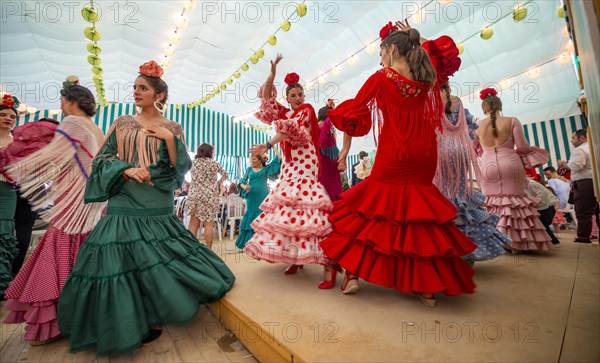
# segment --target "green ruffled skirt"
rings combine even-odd
[[[233,287],[235,277],[222,260],[189,232],[172,212],[172,208],[129,211],[112,214],[109,207],[109,214],[100,221],[81,248],[72,273],[66,282],[60,297],[58,309],[59,328],[62,334],[70,339],[72,352],[96,347],[97,356],[127,353],[139,347],[148,333],[150,327],[165,324],[184,324],[195,318],[200,304],[210,303],[220,299]]]

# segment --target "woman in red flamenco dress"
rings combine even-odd
[[[451,295],[474,292],[473,269],[460,257],[475,251],[476,245],[453,224],[458,211],[432,183],[437,167],[437,151],[436,130],[440,130],[444,109],[436,79],[436,72],[427,54],[420,44],[420,35],[416,29],[401,31],[390,23],[379,32],[382,39],[380,54],[382,69],[374,73],[361,88],[355,99],[347,100],[328,113],[333,124],[345,133],[339,163],[346,159],[351,143],[351,137],[367,135],[372,124],[380,134],[376,158],[370,177],[342,194],[329,218],[333,229],[332,234],[321,242],[323,252],[347,270],[341,290],[346,294],[358,292],[358,278],[403,292],[414,294],[427,306],[435,306],[434,293],[442,292]]]

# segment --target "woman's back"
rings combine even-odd
[[[479,122],[479,127],[477,131],[477,135],[479,138],[481,144],[486,147],[491,148],[505,146],[510,148],[514,148],[514,143],[507,143],[508,140],[513,137],[513,128],[512,126],[514,118],[501,116],[503,117],[497,117],[495,128],[498,135],[494,136],[491,119],[487,118]]]

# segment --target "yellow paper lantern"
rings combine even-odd
[[[305,3],[301,3],[297,5],[296,9],[297,13],[300,17],[304,17],[307,13],[307,7]]]
[[[100,75],[94,74],[96,75],[92,75],[94,76],[92,77],[95,82],[101,82],[102,80],[102,76]]]
[[[272,46],[276,45],[277,41],[277,39],[274,35],[270,35],[268,38],[268,44],[270,44]]]
[[[97,66],[101,64],[101,62],[100,58],[96,55],[89,55],[87,58],[88,63],[93,66]]]
[[[458,43],[460,44],[457,44],[458,52],[459,50],[459,55],[463,53],[464,51],[464,45],[462,43]]]
[[[226,90],[227,86],[225,83],[221,83],[220,87],[222,90]]]
[[[263,58],[265,54],[264,51],[265,50],[261,48],[256,52],[256,56],[259,58]]]
[[[525,7],[521,6],[519,6],[513,10],[513,19],[515,22],[519,22],[525,19],[528,13],[528,11]]]
[[[101,52],[101,48],[99,47],[97,43],[93,42],[95,43],[88,43],[86,47],[89,53],[97,55]]]
[[[247,71],[249,68],[250,67],[246,64],[248,63],[243,63],[241,67],[242,71]]]
[[[233,77],[234,75],[234,78],[238,79],[242,76],[241,75],[239,71],[235,71],[237,72],[234,72]]]
[[[281,25],[281,29],[286,32],[290,30],[291,28],[291,23],[287,20],[285,20]]]
[[[563,8],[562,6],[558,8],[557,13],[558,17],[563,18],[567,17],[566,16],[564,6]]]
[[[233,79],[232,78],[228,78],[226,81],[227,84],[231,85],[233,81]]]
[[[257,64],[258,60],[258,59],[257,55],[254,55],[250,57],[250,62],[253,64]]]
[[[94,66],[92,67],[92,71],[95,75],[96,74],[102,75],[103,71],[101,67],[99,66]]]
[[[85,21],[92,23],[94,23],[98,21],[99,20],[99,16],[97,11],[92,4],[88,4],[82,8],[81,13]]]
[[[493,35],[493,30],[490,28],[485,28],[481,31],[480,36],[481,38],[485,40],[486,40],[490,39]]]
[[[97,41],[101,39],[101,35],[99,31],[94,27],[86,27],[84,30],[84,35],[88,40],[93,41]]]
[[[220,95],[220,89],[217,88],[214,92],[214,93],[218,95],[219,93]]]

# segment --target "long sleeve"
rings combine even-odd
[[[272,87],[271,96],[269,99],[265,99],[262,97],[264,85],[260,87],[258,92],[258,96],[261,102],[259,109],[255,114],[258,119],[270,125],[273,122],[280,119],[285,118],[285,114],[290,110],[276,101],[277,92],[275,88],[276,87]]]
[[[475,132],[474,134],[474,138],[472,144],[475,151],[475,154],[479,157],[481,157],[483,154],[483,148],[480,142],[480,140],[477,134]]]
[[[171,165],[166,142],[163,140],[158,151],[159,157],[158,161],[149,168],[152,183],[159,189],[167,191],[173,191],[181,186],[184,180],[186,174],[191,168],[192,163],[190,158],[184,141],[183,132],[180,125],[178,125],[173,133],[176,146],[176,165]]]
[[[513,120],[512,129],[513,138],[517,149],[517,153],[521,158],[526,169],[527,168],[531,168],[538,167],[547,163],[550,157],[549,152],[538,147],[530,146],[525,137],[522,126],[518,119],[514,118]]]
[[[98,202],[105,201],[118,192],[124,184],[126,180],[122,177],[124,171],[135,166],[118,159],[117,154],[117,145],[116,128],[112,128],[107,136],[104,144],[93,160],[92,165],[92,171],[86,183],[84,199],[85,203]]]
[[[276,179],[278,176],[280,172],[281,164],[281,160],[277,157],[275,157],[270,163],[266,165],[266,172],[268,177],[272,180]]]
[[[248,168],[247,168],[245,173],[243,177],[241,178],[237,184],[238,189],[240,197],[245,198],[247,198],[248,194],[242,187],[241,189],[241,184],[249,184],[249,176],[252,169],[250,167]]]
[[[328,111],[328,115],[331,121],[336,128],[352,136],[363,136],[369,133],[372,123],[372,110],[370,106],[377,93],[377,83],[380,76],[376,73],[369,77],[354,99],[350,99],[343,102],[334,109]]]
[[[476,118],[471,114],[470,113],[468,109],[464,109],[466,120],[467,122],[469,135],[471,140],[475,140],[475,132],[479,127],[479,126],[476,122]]]
[[[570,158],[567,164],[569,168],[572,171],[577,171],[581,170],[586,166],[587,162],[587,158],[585,152],[580,148],[575,148],[572,153]]]
[[[306,103],[302,110],[299,110],[292,118],[284,118],[276,120],[273,122],[276,132],[287,134],[289,136],[286,140],[290,145],[297,146],[302,146],[311,142],[311,137],[307,128],[301,125],[307,124],[310,125],[311,111],[314,115],[314,109]]]

